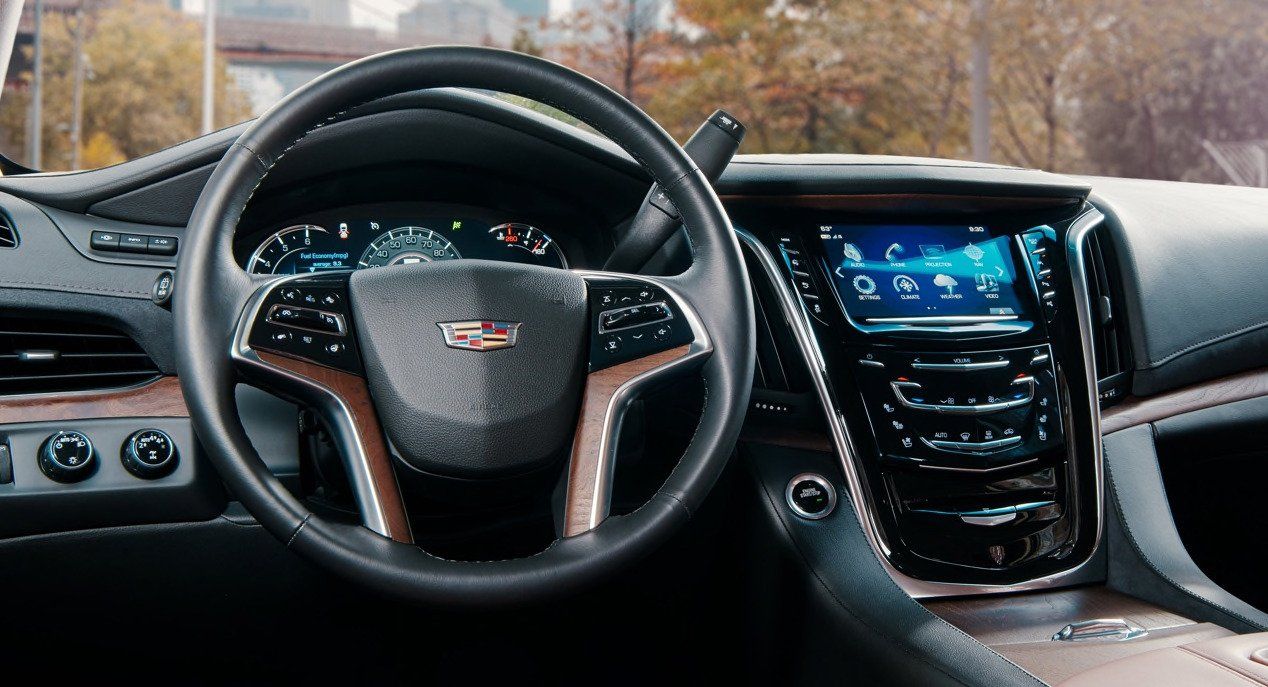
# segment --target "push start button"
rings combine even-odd
[[[835,490],[827,479],[815,473],[804,473],[796,476],[790,481],[786,491],[786,497],[789,507],[800,517],[813,520],[822,519],[831,513],[835,507],[837,498]]]

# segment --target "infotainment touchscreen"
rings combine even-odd
[[[844,307],[853,320],[863,322],[904,322],[916,318],[1012,319],[1021,314],[1014,263],[1010,253],[1010,236],[994,236],[984,226],[918,225],[822,225],[819,232],[827,254],[828,266]]]

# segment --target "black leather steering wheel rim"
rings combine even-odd
[[[745,413],[754,365],[753,303],[740,248],[724,210],[708,182],[673,139],[637,107],[601,84],[559,65],[522,54],[486,48],[443,47],[402,50],[370,57],[333,70],[291,94],[262,116],[232,145],[207,183],[190,220],[180,259],[174,309],[177,370],[199,441],[233,493],[266,529],[308,560],[390,595],[427,603],[480,606],[503,605],[564,594],[607,576],[649,553],[695,513],[720,474],[734,448]],[[257,283],[232,260],[232,239],[240,215],[267,172],[305,135],[354,107],[398,93],[439,87],[467,87],[515,94],[560,108],[605,134],[641,163],[676,205],[684,221],[694,259],[690,270],[663,280],[690,297],[714,345],[701,368],[707,397],[697,431],[682,459],[653,499],[631,514],[612,517],[585,534],[559,540],[533,557],[476,563],[444,560],[359,527],[315,516],[273,477],[246,436],[233,397],[239,377],[229,354],[234,323]]]

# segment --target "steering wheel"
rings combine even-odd
[[[254,122],[226,152],[201,194],[186,233],[174,306],[177,370],[199,441],[237,500],[289,549],[335,573],[390,595],[426,603],[487,606],[537,600],[578,589],[633,563],[668,538],[699,507],[733,451],[746,409],[754,364],[754,311],[742,255],[728,218],[708,182],[673,139],[637,107],[592,79],[542,59],[496,49],[445,47],[402,50],[373,56],[331,71],[291,94]],[[467,87],[515,94],[565,110],[612,139],[643,165],[680,211],[693,253],[692,267],[680,275],[660,278],[464,259],[399,265],[367,270],[308,274],[263,281],[250,277],[232,258],[231,244],[238,219],[265,175],[302,137],[355,107],[396,93],[439,87]],[[487,562],[449,561],[415,546],[396,475],[413,470],[467,480],[510,479],[561,466],[568,454],[566,496],[557,540],[534,556]],[[245,434],[233,390],[243,382],[286,396],[321,413],[345,464],[362,523],[357,525],[312,512],[271,474]],[[679,463],[652,498],[630,514],[608,517],[617,437],[626,407],[650,386],[687,371],[702,376],[706,398],[698,425]]]

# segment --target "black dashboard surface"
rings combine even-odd
[[[1134,393],[1148,395],[1268,364],[1268,305],[1263,276],[1268,260],[1268,189],[1109,178],[1094,178],[1094,201],[1106,214],[1118,252],[1135,361]]]

